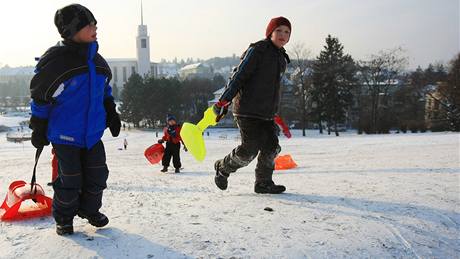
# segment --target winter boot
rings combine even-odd
[[[277,185],[272,181],[268,181],[266,182],[255,183],[254,191],[257,193],[264,194],[278,194],[283,193],[286,189],[286,187],[282,185]]]
[[[175,173],[180,173],[180,168],[175,168]]]
[[[162,172],[167,172],[168,171],[168,167],[166,166],[165,165],[161,171]]]
[[[63,236],[67,235],[71,235],[74,233],[73,226],[73,219],[71,218],[56,218],[56,233],[59,235]]]
[[[72,224],[63,225],[59,224],[56,224],[56,233],[61,236],[70,235],[72,235],[74,233],[73,226]]]
[[[220,165],[223,161],[224,160],[220,160],[216,161],[214,166],[215,166],[216,175],[215,178],[215,183],[218,188],[222,190],[226,190],[228,186],[228,177],[229,175],[223,172],[219,169]]]
[[[77,214],[80,218],[87,219],[90,224],[96,227],[102,227],[106,226],[109,222],[109,219],[103,214],[99,212],[89,215],[81,211],[80,210]]]

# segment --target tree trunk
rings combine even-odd
[[[322,134],[323,134],[323,129],[321,120],[321,116],[319,116],[319,122],[318,120],[319,129],[319,133]]]
[[[371,134],[375,134],[376,132],[376,101],[375,94],[373,91],[372,95],[371,106],[371,120],[370,118],[371,123],[370,128],[370,132]]]
[[[302,91],[302,123],[302,136],[306,137],[306,116],[307,110],[306,112],[307,106],[306,108],[306,103],[305,98],[306,100],[305,91]]]
[[[337,122],[335,120],[334,124],[335,134],[338,138],[339,135],[337,127]]]

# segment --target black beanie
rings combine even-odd
[[[66,39],[70,39],[79,31],[86,26],[93,22],[95,25],[97,22],[90,10],[83,6],[78,4],[71,4],[60,9],[55,12],[54,22],[62,38]]]

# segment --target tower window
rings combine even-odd
[[[147,43],[146,45],[146,39],[141,39],[141,48],[146,48]]]

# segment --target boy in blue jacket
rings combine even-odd
[[[77,215],[88,220],[91,225],[98,227],[102,227],[108,224],[108,218],[98,210],[102,207],[102,194],[106,186],[109,171],[107,167],[104,146],[101,140],[104,131],[108,126],[114,138],[119,135],[121,123],[111,92],[109,82],[111,78],[110,68],[102,56],[97,53],[98,47],[96,35],[96,20],[93,15],[86,7],[76,4],[72,4],[57,10],[54,19],[55,24],[63,40],[46,51],[39,61],[36,67],[36,73],[31,82],[31,106],[32,116],[30,120],[30,126],[33,130],[32,137],[32,144],[37,148],[42,148],[51,142],[55,151],[58,161],[58,177],[53,183],[54,194],[53,203],[53,213],[56,223],[56,232],[60,235],[66,235],[73,234],[73,218]]]

